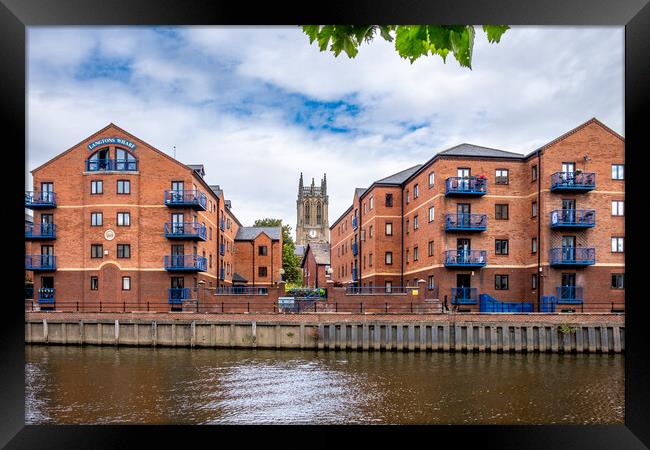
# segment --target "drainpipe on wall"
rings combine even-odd
[[[362,267],[361,263],[362,253],[361,239],[362,227],[362,213],[361,200],[360,198],[359,207],[359,212],[357,232],[357,238],[358,236],[357,245],[358,245],[357,266],[358,274],[357,287],[361,287],[361,281]]]
[[[539,149],[537,153],[538,161],[537,193],[538,211],[539,211],[537,219],[538,223],[537,238],[537,252],[538,256],[537,267],[537,276],[538,280],[537,291],[537,301],[538,311],[539,311],[541,302],[542,278],[540,270],[541,268],[541,255],[542,251],[541,234],[542,211],[543,211],[541,203],[541,180],[542,176],[541,157],[541,152]]]
[[[401,222],[401,277],[401,286],[404,287],[404,205],[405,201],[404,196],[404,186],[402,186],[401,210],[401,214],[400,218]]]
[[[253,248],[252,249],[253,254],[252,255],[252,269],[253,283],[252,285],[254,288],[255,284],[255,269],[254,271],[255,265],[255,241],[254,239],[251,243]]]

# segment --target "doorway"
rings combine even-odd
[[[470,262],[470,239],[460,238],[457,241],[457,253],[456,255],[457,259],[457,263],[461,264]]]
[[[471,299],[471,274],[457,274],[457,278],[456,285],[457,288],[456,301],[466,301]]]
[[[562,199],[562,223],[575,223],[575,211],[576,203],[575,199]]]
[[[471,204],[458,203],[457,206],[457,226],[463,228],[469,228],[470,224]]]
[[[575,261],[576,253],[575,245],[576,245],[576,236],[562,236],[562,258],[564,262],[570,262]]]
[[[558,300],[576,300],[576,273],[562,273],[561,276],[560,299]]]

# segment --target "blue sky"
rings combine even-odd
[[[488,44],[483,31],[477,32],[472,71],[461,67],[450,57],[445,65],[439,57],[422,58],[411,64],[397,55],[392,45],[381,40],[362,46],[355,60],[319,51],[297,27],[228,27],[29,27],[28,32],[28,134],[27,167],[29,171],[112,122],[169,154],[176,145],[178,160],[189,164],[204,163],[208,182],[222,185],[238,217],[246,225],[261,217],[279,217],[295,228],[295,205],[299,173],[303,172],[307,183],[327,172],[331,223],[350,205],[354,187],[366,187],[373,181],[431,158],[436,152],[466,142],[525,154],[594,116],[619,133],[624,134],[623,27],[512,27],[498,44]]]

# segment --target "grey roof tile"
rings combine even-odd
[[[485,147],[466,143],[463,143],[448,149],[438,152],[438,155],[453,156],[463,156],[486,157],[517,158],[524,158],[523,154]]]
[[[266,233],[272,240],[280,240],[282,235],[282,227],[240,227],[234,240],[254,240],[258,235],[262,233]]]

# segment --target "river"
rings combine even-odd
[[[622,424],[624,415],[624,355],[497,354],[493,353],[347,352],[165,348],[48,346],[28,345],[26,349],[26,424],[411,424]]]

